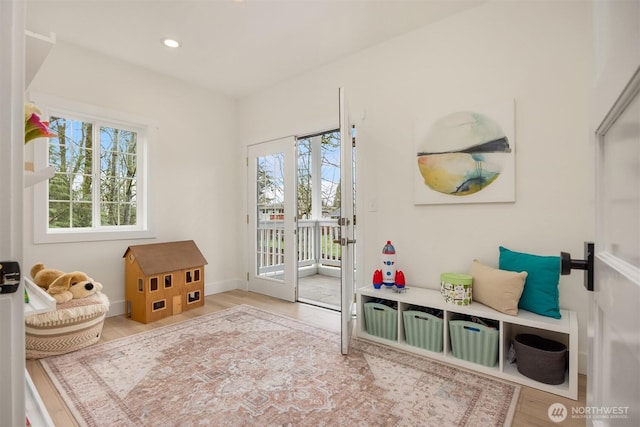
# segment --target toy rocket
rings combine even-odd
[[[396,254],[394,246],[391,243],[391,241],[387,241],[386,245],[383,247],[382,254],[382,266],[383,284],[387,286],[392,286],[395,284],[396,268]]]

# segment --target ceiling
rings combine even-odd
[[[487,0],[207,0],[142,0],[138,1],[98,0],[27,0],[27,30],[45,35],[54,32],[58,41],[78,45],[195,84],[209,88],[234,98],[240,98],[394,37],[475,6]],[[165,36],[180,40],[182,47],[172,50],[160,43]]]

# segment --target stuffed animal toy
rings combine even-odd
[[[67,273],[59,270],[46,268],[41,262],[33,266],[30,273],[34,283],[44,289],[56,300],[58,304],[64,303],[72,299],[77,299],[86,297],[102,290],[103,287],[101,283],[95,281],[82,272],[78,271]]]

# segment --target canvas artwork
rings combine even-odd
[[[414,174],[414,204],[447,204],[470,203],[515,202],[515,149],[514,126],[514,102],[510,101],[476,108],[462,109],[441,114],[434,114],[427,119],[416,121],[414,136],[416,155]]]

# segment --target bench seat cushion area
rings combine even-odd
[[[77,350],[96,343],[100,338],[105,318],[109,308],[109,301],[106,295],[100,292],[88,297],[80,299],[74,299],[66,303],[57,305],[56,310],[25,317],[25,347],[27,359],[35,359],[62,354]]]

